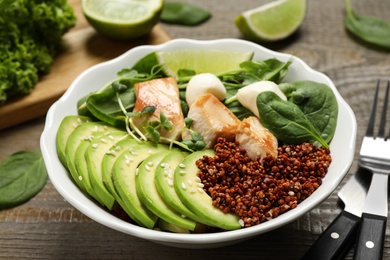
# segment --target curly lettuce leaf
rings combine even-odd
[[[38,81],[40,75],[49,72],[53,59],[59,48],[63,34],[75,25],[76,19],[72,7],[68,5],[66,0],[4,0],[0,2],[0,104],[6,102],[10,97],[22,94],[26,94],[30,93]]]

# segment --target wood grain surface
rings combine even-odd
[[[7,210],[0,210],[0,259],[184,259],[188,260],[199,259],[203,260],[214,259],[300,259],[319,235],[339,213],[342,207],[337,198],[339,187],[322,203],[308,213],[285,226],[236,245],[221,248],[200,250],[181,249],[164,246],[133,237],[108,228],[91,220],[74,208],[61,197],[50,181],[36,197],[23,205]],[[301,58],[314,68],[328,75],[333,81],[341,94],[355,112],[358,126],[358,133],[356,151],[360,149],[361,142],[368,120],[369,112],[376,79],[390,79],[390,53],[363,45],[345,31],[343,23],[345,11],[344,0],[310,0],[305,20],[298,32],[292,37],[282,42],[261,44],[273,50],[293,54]],[[214,16],[204,24],[194,27],[160,24],[161,28],[172,38],[214,39],[223,38],[243,38],[233,23],[234,17],[242,11],[270,2],[272,0],[247,0],[243,1],[209,0],[186,0],[186,2],[201,6],[211,11]],[[0,161],[12,153],[20,150],[39,149],[39,139],[46,119],[42,116],[28,122],[0,131]],[[390,2],[386,0],[351,0],[356,11],[369,15],[374,15],[390,21]],[[390,259],[390,228],[387,227],[384,252],[384,259]],[[106,41],[87,26],[84,29],[90,33],[90,44],[96,41]],[[357,168],[356,158],[349,173],[353,173]],[[352,249],[344,259],[352,259],[353,253]],[[63,77],[77,77],[77,73],[70,75],[66,72]]]
[[[69,32],[64,35],[61,48],[54,60],[49,73],[41,77],[31,94],[23,96],[19,96],[0,106],[0,129],[4,129],[11,126],[45,115],[48,109],[66,90],[77,76],[85,70],[94,65],[114,58],[136,46],[148,44],[159,44],[165,42],[170,39],[164,30],[159,25],[154,28],[150,34],[135,41],[114,41],[97,35],[94,29],[89,26],[81,11],[80,1],[76,0],[70,0],[69,2],[74,8],[75,13],[78,18],[76,26]]]

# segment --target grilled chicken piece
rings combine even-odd
[[[185,126],[184,117],[182,112],[177,83],[175,78],[169,77],[171,78],[161,78],[135,84],[134,88],[136,97],[136,102],[133,112],[141,112],[145,107],[152,106],[156,108],[155,112],[151,115],[149,114],[145,114],[140,117],[133,117],[132,119],[135,125],[144,133],[144,128],[149,122],[156,121],[160,121],[160,112],[162,112],[173,125],[173,129],[169,130],[162,128],[159,131],[161,136],[171,139],[177,140],[180,136],[181,129]]]
[[[203,141],[206,141],[206,148],[212,148],[215,144],[218,137],[223,137],[229,140],[234,140],[236,133],[237,127],[240,121],[228,108],[211,93],[200,95],[190,107],[188,117],[192,119],[193,122],[190,128],[203,136]],[[184,131],[182,135],[183,140],[191,139],[189,131]]]
[[[254,116],[246,118],[239,124],[236,135],[236,139],[239,143],[239,148],[245,150],[248,156],[253,160],[265,157],[268,153],[269,154],[274,157],[276,157],[278,153],[278,142],[276,137],[267,129],[263,126],[258,118]]]

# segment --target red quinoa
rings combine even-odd
[[[271,219],[295,207],[313,193],[322,183],[322,179],[326,174],[332,160],[329,149],[316,147],[310,143],[304,143],[300,145],[287,145],[279,147],[277,157],[268,156],[258,160],[253,161],[245,155],[245,151],[238,148],[238,143],[230,142],[223,138],[219,138],[214,148],[216,152],[214,157],[204,157],[196,162],[200,171],[199,176],[204,185],[204,190],[211,196],[214,206],[219,208],[226,213],[230,212],[235,213],[242,219],[245,227],[249,227]]]

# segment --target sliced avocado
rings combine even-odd
[[[196,225],[195,221],[185,216],[184,217],[179,213],[171,208],[162,198],[159,193],[154,182],[156,170],[160,162],[164,157],[168,153],[165,151],[158,153],[154,154],[146,158],[140,165],[137,170],[136,179],[136,190],[138,197],[143,204],[151,211],[160,218],[172,224],[192,231],[195,230]],[[172,151],[167,152],[169,153]]]
[[[174,172],[177,166],[182,162],[185,157],[190,154],[183,152],[175,150],[177,151],[170,151],[161,161],[158,166],[156,170],[155,179],[155,184],[158,191],[160,195],[169,206],[182,215],[201,223],[208,225],[204,220],[200,218],[187,208],[182,202],[176,193],[174,186]]]
[[[102,205],[104,205],[104,202],[97,195],[95,191],[92,187],[89,175],[89,173],[86,159],[85,158],[85,153],[94,138],[98,138],[102,135],[107,135],[110,133],[102,133],[98,132],[89,136],[90,140],[88,139],[82,139],[75,152],[74,158],[75,171],[77,175],[78,173],[79,179],[80,181],[77,183],[82,183],[86,193],[92,197]]]
[[[113,151],[109,149],[119,141],[131,138],[127,132],[123,131],[111,131],[108,135],[104,135],[94,139],[89,146],[85,152],[85,159],[87,163],[87,167],[90,180],[92,187],[96,194],[108,209],[111,210],[115,204],[115,199],[107,189],[103,182],[102,173],[102,162],[103,158],[106,153],[111,153]]]
[[[140,143],[139,141],[130,138],[130,139],[121,140],[109,149],[109,150],[113,152],[107,153],[105,154],[102,160],[102,176],[103,182],[106,187],[111,194],[113,195],[116,200],[118,200],[119,196],[117,192],[113,183],[112,176],[112,170],[113,166],[119,155],[132,147],[139,145]]]
[[[72,132],[82,124],[91,120],[89,117],[81,116],[69,115],[71,116],[66,116],[61,122],[56,135],[56,148],[58,156],[62,164],[66,167],[67,167],[66,158],[66,153],[65,153],[67,141]]]
[[[125,212],[130,216],[132,211],[128,208],[128,204],[125,204],[118,193],[113,182],[113,176],[112,178],[113,171],[113,167],[116,161],[120,154],[127,151],[135,146],[140,145],[139,141],[132,139],[126,139],[118,142],[115,146],[109,149],[111,150],[115,149],[116,153],[106,153],[103,158],[102,163],[102,172],[103,182],[108,190]],[[133,220],[139,223],[134,218]]]
[[[145,207],[139,199],[136,190],[136,170],[140,163],[151,155],[163,151],[168,151],[168,146],[161,144],[157,145],[150,142],[145,142],[145,143],[131,148],[127,151],[119,155],[113,167],[112,174],[114,186],[126,207],[131,212],[127,212],[132,219],[140,225],[149,228],[153,228],[158,218],[158,217]]]
[[[89,185],[89,179],[85,179],[79,172],[76,167],[76,163],[75,162],[79,155],[76,155],[76,151],[81,143],[84,141],[89,144],[93,139],[105,133],[109,133],[111,131],[116,131],[119,130],[102,122],[86,122],[78,127],[70,134],[66,144],[65,150],[66,160],[66,164],[69,171],[76,184],[80,187],[81,190],[86,191],[90,193],[87,189],[85,185]],[[84,160],[84,153],[81,158]]]
[[[177,194],[185,206],[189,208],[195,214],[200,218],[203,219],[212,226],[227,230],[240,229],[239,218],[236,214],[225,213],[212,205],[212,198],[204,191],[199,178],[197,175],[200,171],[196,165],[196,161],[204,156],[214,156],[214,150],[205,150],[193,153],[186,157],[175,169],[174,182],[174,187]]]
[[[190,234],[190,230],[177,226],[164,220],[160,218],[157,222],[155,228],[160,230],[167,231],[175,233]]]

